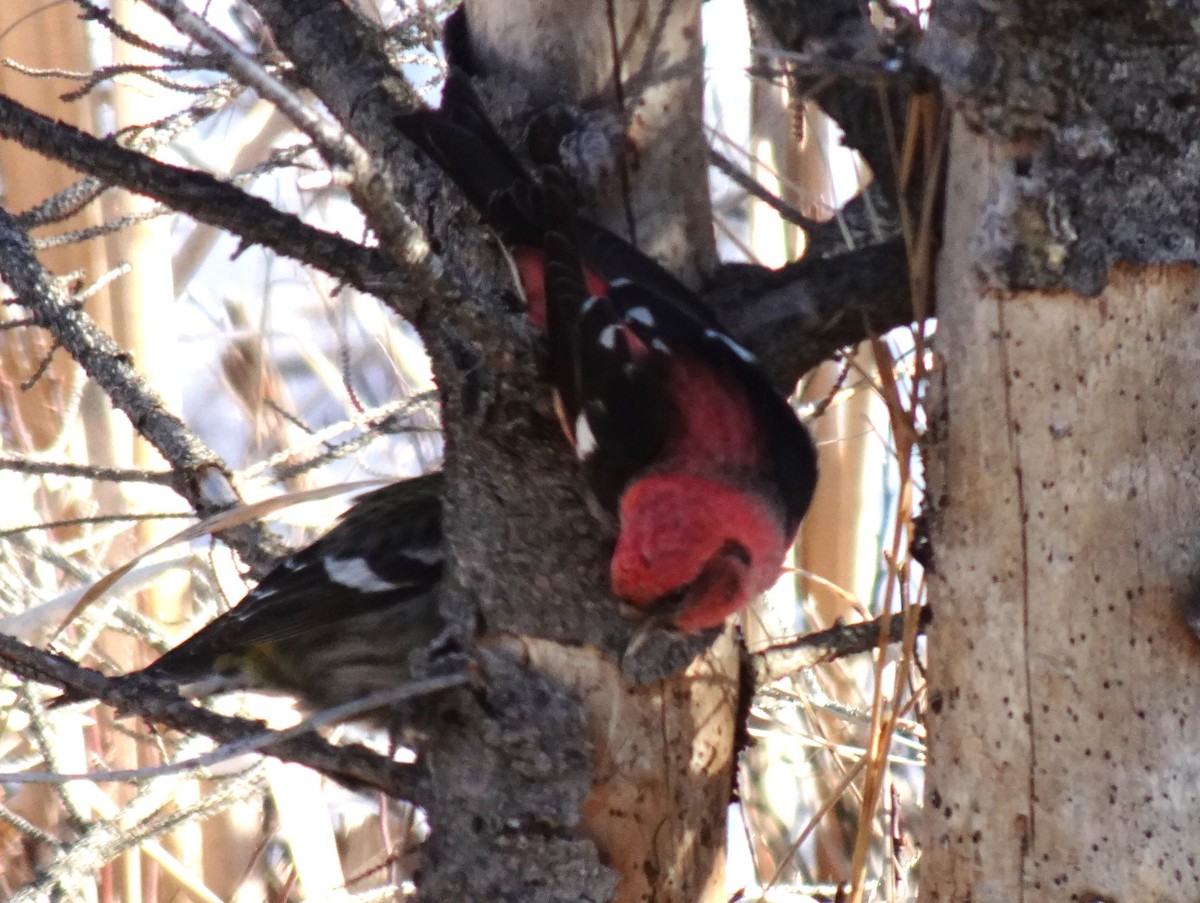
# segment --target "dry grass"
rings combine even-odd
[[[161,768],[194,758],[212,747],[202,739],[158,733],[99,708],[46,711],[48,691],[5,675],[0,690],[0,897],[30,901],[53,882],[78,899],[131,902],[169,900],[398,899],[411,893],[415,854],[426,826],[411,806],[352,794],[301,769],[252,758],[201,770]],[[175,221],[136,253],[175,258],[176,312],[149,341],[163,369],[149,379],[182,380],[176,396],[190,424],[226,457],[245,496],[252,500],[346,481],[422,471],[440,455],[437,418],[430,406],[428,366],[411,332],[368,299],[253,250],[231,260],[234,244],[203,226]],[[791,899],[844,885],[847,900],[907,900],[915,894],[915,824],[921,814],[923,677],[914,619],[904,643],[864,656],[782,674],[756,690],[747,723],[754,745],[744,754],[735,827],[748,857],[732,879],[754,899]],[[0,631],[44,642],[92,584],[183,525],[172,521],[150,532],[146,517],[188,516],[119,418],[110,417],[73,367],[50,359],[47,344],[16,329],[0,331],[0,410],[4,414],[3,513],[0,534]],[[925,600],[924,578],[911,553],[923,488],[918,449],[929,356],[924,332],[906,331],[866,344],[804,399],[824,398],[823,479],[839,501],[824,518],[810,520],[797,552],[797,578],[747,630],[755,649],[796,632],[881,614],[903,619]],[[230,552],[201,538],[174,546],[138,565],[57,637],[56,648],[114,674],[140,666],[241,597],[250,584]],[[286,151],[296,137],[257,105],[214,88],[206,122],[176,137],[172,122],[141,134],[148,144],[175,142],[171,155],[237,174],[264,197],[345,230],[357,215],[304,154]],[[906,223],[917,298],[928,295],[929,205]],[[274,524],[294,546],[331,521],[339,502],[328,501],[285,512],[292,522]],[[232,698],[223,705],[284,723],[295,715],[278,702]],[[854,534],[837,560],[809,555],[816,532]],[[914,117],[926,132],[901,141],[904,159],[917,159],[910,141],[937,148],[938,123]],[[0,12],[0,31],[21,38],[15,17]],[[108,268],[134,253],[108,248]],[[143,304],[171,305],[161,288]],[[66,269],[95,265],[87,255]],[[126,305],[119,278],[110,289]],[[31,2],[37,17],[56,14]]]

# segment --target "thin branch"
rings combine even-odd
[[[98,699],[120,711],[187,733],[202,733],[225,745],[261,735],[267,728],[262,722],[245,718],[220,715],[194,705],[176,694],[163,689],[150,680],[135,676],[112,679],[79,665],[67,657],[33,648],[11,637],[0,634],[0,664],[20,677],[57,687],[73,696]],[[393,798],[419,802],[427,797],[426,775],[416,766],[399,764],[360,745],[335,746],[313,735],[280,738],[269,747],[271,755],[283,760],[303,764],[351,786],[373,788]]]
[[[163,400],[134,369],[125,353],[84,311],[78,309],[60,282],[52,278],[36,259],[29,239],[6,209],[0,207],[0,273],[26,309],[79,363],[88,375],[106,391],[115,407],[125,413],[133,425],[169,461],[178,468],[194,473],[198,481],[201,470],[216,469],[223,473],[227,470],[218,455],[200,442],[181,419],[168,411]],[[212,506],[213,500],[203,501],[198,494],[190,500],[207,508]]]
[[[255,59],[241,50],[233,41],[178,0],[143,0],[151,7],[170,22],[178,30],[208,50],[224,69],[277,108],[319,148],[330,164],[347,166],[359,177],[369,178],[374,166],[365,151],[358,143],[321,118],[293,92],[272,75]]]
[[[906,619],[902,613],[895,613],[888,618],[880,617],[869,621],[848,625],[840,624],[826,630],[812,633],[791,640],[775,643],[754,651],[756,669],[762,675],[772,679],[845,657],[870,651],[880,646],[882,638],[888,644],[899,642],[903,639]],[[924,634],[932,618],[932,611],[927,605],[918,609],[917,634]],[[880,636],[886,619],[888,623],[888,632],[885,638]]]
[[[84,242],[113,233],[143,222],[147,222],[173,212],[164,204],[156,204],[140,213],[106,220],[98,225],[56,234],[31,240],[36,250]],[[239,187],[252,183],[261,176],[289,166],[297,166],[295,158],[308,151],[307,145],[278,150],[265,161],[246,170],[233,173],[229,176],[229,183]],[[27,213],[18,216],[18,223],[25,228],[31,228],[27,221]],[[152,146],[158,143],[147,141],[143,143]],[[89,200],[98,196],[98,190]]]
[[[169,213],[169,209],[162,205],[156,205],[140,213],[106,220],[95,226],[56,234],[42,238],[32,239],[32,246],[38,251],[56,247],[84,243],[93,239],[116,233],[136,225],[151,221]]]
[[[67,527],[110,524],[121,522],[137,522],[172,519],[191,519],[196,516],[191,512],[181,512],[177,513],[139,513],[84,516],[47,521],[0,530],[0,541],[35,530],[47,530]]]
[[[393,258],[415,269],[428,270],[427,276],[435,276],[441,268],[423,230],[394,202],[395,191],[386,172],[376,165],[376,157],[354,136],[336,127],[313,112],[310,106],[270,73],[257,61],[240,50],[233,42],[178,0],[144,0],[182,32],[193,38],[224,63],[228,70],[265,99],[272,103],[311,140],[330,164],[346,166],[351,176],[350,188],[357,205],[363,211],[381,243]],[[389,63],[392,80],[404,85],[411,106],[416,104],[416,95]],[[358,50],[360,56],[377,46],[363,43]],[[282,41],[288,38],[276,30],[274,36]]]
[[[260,244],[280,254],[321,269],[334,278],[381,297],[400,298],[415,288],[379,249],[363,247],[336,234],[317,229],[257,198],[208,174],[160,162],[106,140],[98,139],[66,124],[45,117],[0,94],[0,137],[11,138],[29,149],[98,178],[159,201],[202,222],[227,230],[248,242]]]
[[[274,482],[282,482],[323,464],[349,455],[384,435],[406,432],[416,432],[419,428],[402,426],[403,422],[423,410],[433,410],[436,417],[435,396],[434,392],[426,392],[364,411],[360,414],[337,422],[318,431],[310,431],[306,438],[243,470],[240,475],[248,480],[268,472]],[[307,430],[304,425],[298,423],[299,428]],[[284,416],[291,416],[281,411]]]
[[[152,43],[140,35],[130,31],[115,20],[107,10],[92,3],[88,0],[74,0],[85,12],[81,18],[85,20],[96,21],[120,40],[137,48],[178,63],[190,65],[196,68],[215,68],[204,56]]]
[[[55,340],[45,352],[33,373],[18,385],[18,389],[22,392],[29,392],[39,383],[49,370],[55,354],[62,345]]]
[[[418,681],[410,681],[316,712],[295,725],[284,729],[265,729],[220,746],[208,753],[158,766],[107,771],[91,771],[77,774],[55,771],[0,774],[0,780],[13,784],[32,783],[59,784],[75,780],[102,781],[140,781],[202,769],[208,769],[248,754],[258,752],[270,755],[273,747],[285,740],[306,735],[326,726],[356,719],[371,712],[403,702],[467,685],[471,679],[466,670]]]
[[[113,482],[139,482],[167,486],[173,486],[176,480],[175,474],[168,471],[153,471],[137,469],[127,469],[75,464],[67,462],[43,461],[20,458],[0,457],[0,469],[36,475],[55,475]]]
[[[20,889],[11,899],[12,903],[44,903],[47,899],[88,899],[88,889],[94,886],[95,873],[101,864],[110,862],[124,852],[139,847],[154,856],[156,845],[151,838],[172,830],[185,821],[194,820],[221,810],[240,800],[260,792],[265,780],[261,769],[252,769],[250,773],[237,779],[219,782],[199,803],[173,810],[165,805],[169,802],[178,803],[178,780],[163,779],[141,786],[134,797],[108,818],[88,823],[77,840],[59,850],[52,860],[42,866],[36,880]],[[185,884],[198,901],[213,900],[211,896],[198,895],[196,886]]]
[[[750,195],[774,209],[782,219],[807,231],[817,228],[821,225],[805,215],[797,208],[766,188],[732,160],[710,145],[709,150],[709,163]]]
[[[202,442],[178,416],[168,410],[164,401],[134,368],[127,354],[82,310],[78,309],[60,281],[53,279],[35,258],[28,236],[18,228],[11,214],[0,206],[0,274],[32,316],[37,320],[107,394],[114,409],[122,411],[137,431],[159,451],[177,473],[176,489],[200,515],[209,514],[239,500],[222,459]],[[277,545],[271,536],[252,524],[229,530],[226,538],[251,565],[276,556]]]
[[[245,89],[230,79],[210,87],[207,93],[185,109],[152,123],[133,129],[124,129],[118,133],[129,148],[148,154],[160,147],[169,144],[182,133],[222,110]],[[89,175],[18,215],[18,221],[22,228],[29,229],[68,219],[99,196],[111,186]]]
[[[916,93],[935,89],[931,80],[913,57],[922,34],[915,16],[910,12],[893,8],[887,14],[891,20],[887,29],[878,28],[856,0],[749,0],[748,8],[783,50],[768,51],[756,47],[756,53],[797,60],[789,74],[794,98],[812,100],[841,127],[846,145],[858,151],[879,181],[890,203],[897,206],[903,201],[896,147],[890,137],[905,132],[908,101]]]
[[[101,68],[92,72],[80,87],[62,95],[60,99],[65,103],[70,103],[84,98],[104,83],[120,75],[127,74],[135,75],[167,90],[186,94],[203,95],[207,93],[210,86],[206,84],[187,84],[167,78],[161,73],[181,71],[194,71],[194,67],[168,66],[147,66],[128,64]]]
[[[346,4],[333,0],[251,0],[253,5],[284,54],[296,65],[294,76],[311,89],[371,161],[379,161],[381,167],[355,172],[350,191],[388,254],[403,267],[422,297],[437,304],[443,320],[471,335],[479,335],[479,326],[447,290],[447,267],[432,251],[424,234],[404,213],[397,188],[386,166],[399,150],[411,146],[394,122],[422,105],[413,87],[392,64],[383,33],[356,16]],[[496,323],[490,324],[487,344],[494,348],[503,336],[497,334]],[[469,297],[468,287],[455,285],[455,290]],[[401,311],[418,329],[422,325]]]

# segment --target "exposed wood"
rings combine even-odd
[[[555,644],[540,643],[530,646],[530,664],[556,677],[583,704],[594,749],[593,788],[582,809],[585,831],[599,844],[619,876],[617,901],[724,901],[725,811],[730,799],[734,735],[732,712],[738,696],[737,657],[728,633],[680,678],[639,687],[625,682],[609,661]]]
[[[939,901],[1195,900],[1200,889],[1195,857],[1200,820],[1196,799],[1199,739],[1200,651],[1178,608],[1200,572],[1200,384],[1195,377],[1195,349],[1200,346],[1200,281],[1193,266],[1114,268],[1100,297],[1086,299],[1066,291],[1016,292],[985,285],[976,266],[983,214],[1015,192],[1021,149],[973,134],[959,120],[952,141],[945,248],[938,273],[939,346],[943,380],[933,428],[929,498],[936,504],[929,683],[931,687],[922,900]]]

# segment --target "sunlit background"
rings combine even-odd
[[[98,315],[165,399],[232,468],[248,502],[340,483],[418,474],[441,460],[439,424],[428,361],[413,330],[368,296],[181,216],[164,215],[147,201],[105,197],[102,208],[37,234],[55,249],[43,257],[57,271],[113,272],[96,294]],[[50,694],[4,677],[0,742],[0,897],[12,897],[55,857],[58,840],[95,840],[87,869],[78,861],[80,900],[390,900],[412,891],[413,848],[426,829],[419,813],[342,789],[299,767],[243,756],[197,782],[153,771],[159,764],[200,756],[212,743],[146,736],[100,708],[47,714],[38,702]],[[774,662],[754,701],[728,837],[728,889],[741,899],[806,900],[860,877],[868,900],[912,900],[922,771],[921,672],[913,650],[894,648],[797,671]],[[809,375],[794,398],[820,442],[822,483],[791,560],[793,570],[742,623],[752,652],[801,633],[878,616],[923,601],[923,575],[908,553],[924,480],[914,441],[921,429],[928,335],[904,329],[852,350]],[[121,43],[96,21],[80,26],[72,5],[8,0],[0,6],[0,91],[97,132],[153,122],[139,137],[162,160],[211,170],[307,220],[357,239],[365,232],[362,217],[285,118],[248,92],[230,92],[214,74],[133,71],[127,66],[160,66],[161,58]],[[171,490],[136,479],[104,480],[1,466],[0,631],[42,643],[96,577],[167,539],[189,520],[139,520],[132,515],[187,513]],[[708,139],[715,152],[811,219],[826,220],[871,177],[855,155],[840,146],[837,126],[783,89],[785,60],[752,43],[745,10],[737,0],[705,2]],[[142,665],[243,596],[249,586],[230,551],[201,540],[171,545],[147,558],[56,642],[60,649],[116,674]],[[0,332],[5,374],[0,414],[5,459],[158,470],[161,466],[66,362],[54,359],[33,392],[19,391],[51,350],[18,330]],[[711,175],[721,259],[779,266],[803,253],[804,234],[715,168]],[[12,148],[0,145],[6,205],[26,210],[76,178]],[[346,495],[291,506],[272,515],[271,524],[292,546],[309,541],[344,508]],[[401,33],[435,30],[449,4],[381,2],[368,11]],[[149,8],[126,0],[111,5],[117,19],[156,45],[186,46]],[[441,68],[434,43],[403,51],[408,74],[435,103]],[[285,703],[261,698],[224,699],[223,711],[248,711],[282,725],[297,718]],[[227,35],[244,36],[246,27],[236,3],[194,2]],[[18,783],[21,773],[72,774],[133,769],[138,779]],[[106,846],[90,827],[99,818],[123,828]],[[102,222],[122,224],[93,238]]]

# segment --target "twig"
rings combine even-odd
[[[183,110],[141,127],[123,129],[118,135],[132,149],[148,154],[176,139],[179,135],[223,109],[245,89],[231,80],[226,80],[211,87],[205,95]],[[17,216],[21,228],[29,229],[65,220],[99,197],[110,186],[97,178],[88,175]]]
[[[777,195],[767,189],[733,161],[710,145],[708,162],[752,196],[771,207],[785,220],[807,231],[819,228],[821,224],[806,216],[796,207],[784,201]]]
[[[221,743],[235,743],[263,733],[267,729],[262,722],[245,718],[219,715],[194,705],[176,694],[163,689],[150,680],[136,676],[112,679],[79,665],[67,657],[33,648],[9,636],[0,635],[0,663],[18,676],[57,687],[75,696],[97,699],[119,710],[188,733],[200,732]],[[426,777],[417,766],[399,764],[360,745],[335,746],[311,734],[286,737],[270,745],[270,754],[280,759],[306,765],[350,786],[373,788],[395,798],[419,802],[427,797]]]
[[[18,228],[11,214],[0,206],[0,274],[40,326],[48,330],[54,338],[107,394],[114,409],[124,412],[136,430],[162,454],[178,476],[174,488],[201,515],[210,514],[240,500],[222,459],[202,442],[180,418],[168,410],[163,400],[134,368],[127,354],[82,310],[78,309],[60,282],[52,278],[35,258],[28,236]],[[277,556],[278,544],[267,532],[251,524],[229,530],[225,537],[251,565],[258,565]]]
[[[320,117],[293,92],[272,75],[256,60],[241,50],[233,41],[178,0],[144,0],[148,5],[165,18],[178,30],[208,50],[214,59],[219,61],[225,70],[273,104],[301,131],[308,136],[331,164],[348,166],[356,175],[369,177],[374,167],[362,146]]]
[[[144,521],[168,519],[192,519],[195,515],[191,512],[181,512],[177,513],[137,513],[84,516],[47,521],[0,530],[0,541],[35,530],[43,530],[77,526],[107,524],[124,521]]]
[[[85,10],[84,19],[97,22],[119,39],[135,47],[161,57],[200,68],[209,67],[210,63],[204,56],[152,43],[142,36],[131,31],[116,21],[107,10],[92,3],[88,0],[74,0],[74,2]]]
[[[223,62],[229,71],[275,106],[312,141],[330,164],[346,166],[351,175],[351,188],[357,204],[364,212],[383,245],[395,259],[411,266],[440,269],[424,231],[394,202],[395,193],[385,172],[376,165],[370,153],[357,138],[321,118],[301,99],[255,60],[239,49],[235,44],[178,0],[144,0],[182,32],[195,40]]]
[[[173,487],[177,477],[171,472],[116,468],[75,464],[66,462],[33,460],[29,459],[0,457],[0,469],[36,475],[57,475],[67,477],[77,477],[95,480],[117,482],[139,482]]]
[[[212,767],[235,758],[256,752],[270,753],[275,745],[289,738],[303,736],[328,725],[354,719],[363,714],[424,695],[430,695],[469,684],[470,676],[464,671],[390,687],[315,713],[293,726],[285,729],[265,729],[230,743],[224,744],[206,754],[154,767],[73,774],[59,771],[45,772],[28,772],[0,774],[0,783],[43,783],[58,784],[74,780],[103,781],[138,781]]]
[[[47,157],[159,201],[202,222],[233,232],[247,242],[261,244],[280,254],[324,270],[334,278],[371,293],[391,298],[413,290],[393,262],[377,248],[366,248],[333,233],[314,228],[294,216],[279,211],[268,203],[208,174],[160,162],[110,141],[98,139],[63,123],[51,120],[0,94],[0,136],[11,139]]]
[[[221,783],[199,803],[173,812],[163,813],[164,806],[177,796],[179,782],[174,779],[161,779],[142,786],[132,800],[118,810],[101,795],[93,795],[109,817],[90,824],[79,839],[63,849],[39,870],[38,878],[18,891],[11,899],[11,903],[43,903],[51,899],[75,899],[88,897],[85,890],[95,879],[95,872],[123,852],[140,846],[151,838],[171,830],[185,820],[196,819],[221,810],[260,791],[264,779],[259,771],[250,775]],[[188,890],[195,895],[197,888],[192,886]],[[197,895],[196,900],[213,899]]]
[[[770,645],[753,651],[756,668],[765,679],[773,680],[787,673],[792,673],[848,656],[871,651],[880,645],[881,633],[885,619],[888,623],[887,643],[896,643],[902,641],[906,619],[902,614],[895,614],[886,619],[882,617],[850,625],[840,624],[828,629]],[[927,605],[919,608],[917,633],[923,635],[932,618],[932,611]]]
[[[198,485],[213,471],[224,475],[227,471],[221,459],[198,439],[180,418],[168,411],[163,400],[134,369],[128,357],[110,336],[103,332],[85,311],[77,309],[61,284],[52,278],[35,258],[28,236],[18,228],[11,214],[0,206],[0,273],[29,312],[107,393],[114,407],[126,414],[136,429],[176,468],[190,474],[196,484],[189,500],[199,509],[211,510],[215,505],[227,504],[237,497],[228,482],[225,497],[217,499],[202,497]]]

